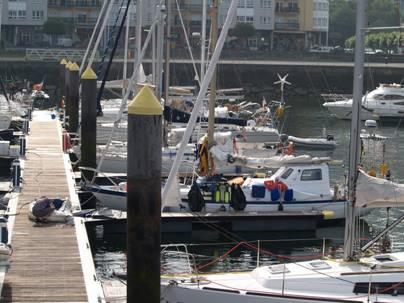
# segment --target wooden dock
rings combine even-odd
[[[11,203],[9,213],[16,211],[17,215],[10,217],[9,223],[11,242],[13,249],[13,254],[10,261],[10,267],[5,277],[1,294],[0,302],[105,302],[100,282],[96,279],[94,266],[84,224],[80,218],[74,218],[74,226],[60,223],[56,224],[36,223],[29,220],[27,215],[29,202],[44,195],[50,198],[69,198],[76,209],[80,207],[78,199],[74,186],[74,176],[67,157],[63,152],[61,146],[61,129],[59,121],[50,119],[50,112],[39,112],[34,115],[34,119],[31,123],[31,131],[27,139],[27,153],[24,161],[22,189],[15,200],[15,204]]]

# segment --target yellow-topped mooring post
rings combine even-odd
[[[160,232],[161,210],[161,172],[162,150],[162,106],[150,88],[145,85],[128,106],[128,110],[127,193],[127,302],[147,302],[160,303]]]
[[[65,95],[65,71],[67,62],[64,58],[60,61],[59,68],[59,78],[58,93],[56,102],[58,107],[61,107],[61,101],[62,99]]]
[[[68,131],[73,133],[77,133],[78,129],[79,119],[79,86],[80,82],[79,71],[79,67],[75,62],[71,64],[69,68],[70,72],[70,104],[69,102],[70,108],[70,115]]]
[[[97,80],[97,76],[91,68],[87,68],[81,76],[81,146],[80,144],[81,152],[81,156],[80,165],[86,167],[96,168],[96,123],[97,111],[96,106]],[[91,180],[94,174],[94,172],[82,170],[82,178],[86,178],[87,180]]]

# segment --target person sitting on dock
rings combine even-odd
[[[37,222],[44,222],[51,215],[55,208],[55,206],[52,199],[49,199],[45,197],[40,197],[42,198],[38,199],[32,208],[32,213],[34,217],[35,217]]]

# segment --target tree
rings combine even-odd
[[[356,2],[352,1],[342,0],[331,0],[329,4],[329,30],[330,44],[335,45],[343,45],[346,39],[347,39],[355,34]]]
[[[64,22],[59,19],[54,18],[50,18],[44,23],[43,28],[43,32],[51,37],[51,45],[55,45],[56,36],[60,35],[64,35],[66,32],[66,27],[64,23]]]
[[[329,10],[330,14],[329,21],[329,30],[330,44],[337,45],[343,45],[346,40],[355,34],[356,18],[356,10],[357,0],[353,1],[347,0],[330,0]],[[399,7],[396,6],[393,0],[370,0],[367,15],[369,27],[384,26],[392,26],[400,24],[400,20]]]
[[[247,39],[250,37],[254,36],[256,32],[254,25],[250,23],[237,23],[233,30],[232,29],[232,34],[242,41],[245,48],[247,45]]]
[[[400,26],[400,18],[399,7],[395,5],[393,0],[371,0],[369,4],[368,13],[368,22],[370,27],[385,26]]]
[[[50,18],[44,23],[43,27],[43,31],[45,34],[54,35],[64,35],[66,32],[65,24],[61,20],[54,18]]]

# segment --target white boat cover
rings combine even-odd
[[[404,207],[404,184],[397,183],[384,179],[371,176],[359,169],[359,172],[356,188],[356,207],[380,208],[389,207]]]
[[[335,141],[331,140],[327,140],[326,138],[305,138],[290,136],[288,136],[288,140],[293,142],[298,143],[305,145],[309,145],[328,146],[335,146],[337,145]]]
[[[330,161],[330,157],[312,157],[308,155],[292,156],[294,155],[281,155],[264,158],[259,158],[240,156],[234,155],[229,153],[222,150],[216,145],[211,148],[210,151],[214,157],[215,161],[224,162],[228,165],[241,166],[258,169],[269,168],[278,168],[284,165],[289,164],[304,164],[319,163],[323,162]]]

